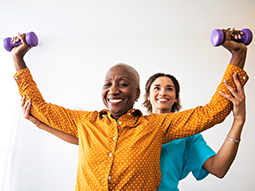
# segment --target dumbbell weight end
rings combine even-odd
[[[25,38],[27,43],[30,47],[34,47],[38,45],[38,39],[35,33],[34,32],[31,32],[27,33]],[[5,38],[3,42],[4,46],[7,51],[11,52],[12,48],[16,47],[22,44],[22,42],[20,41],[16,43],[13,43],[11,40],[13,39],[9,37],[7,38]]]
[[[212,31],[210,39],[212,45],[214,46],[218,46],[223,44],[225,39],[225,35],[223,31],[219,29],[216,29]],[[241,42],[246,45],[249,45],[251,43],[253,36],[253,35],[250,29],[242,29],[243,35],[241,35],[241,39],[235,39],[232,37],[231,36],[231,40],[233,40],[237,42]]]

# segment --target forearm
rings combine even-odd
[[[228,171],[234,160],[236,156],[238,150],[239,144],[229,140],[226,138],[222,146],[216,155],[212,157],[205,162],[203,166],[204,169],[210,173],[220,178],[223,178]],[[240,140],[241,134],[243,127],[244,123],[234,120],[232,127],[227,136],[228,137],[235,140]]]
[[[232,53],[232,58],[231,56],[230,64],[234,65],[243,69],[244,68],[245,60],[246,60],[247,48],[245,45],[241,50],[235,53]]]
[[[76,144],[74,145],[78,145],[78,138],[69,134],[66,133],[53,128],[41,122],[35,125],[37,126],[37,127],[42,130],[47,131],[47,132],[52,134],[53,135],[54,135],[59,138],[69,143]]]
[[[223,47],[225,48],[230,52],[232,56],[230,62],[230,64],[232,64],[241,68],[245,67],[244,66],[247,52],[247,48],[244,44],[239,42],[235,42],[232,38],[237,39],[241,39],[242,34],[243,35],[241,31],[237,30],[234,28],[230,29],[226,29],[228,30],[223,29],[223,31],[225,34],[225,42],[224,40]]]
[[[16,56],[18,55],[13,55],[14,66],[16,71],[17,72],[23,69],[27,68],[26,64],[23,58],[24,57]]]

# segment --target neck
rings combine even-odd
[[[117,121],[119,121],[117,120],[121,117],[119,116],[115,116],[111,115],[111,117]]]
[[[152,113],[158,114],[169,113],[172,111],[169,109],[154,109],[156,110],[153,109]]]

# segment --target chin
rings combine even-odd
[[[110,109],[109,107],[109,112],[114,115],[121,115],[122,112],[120,110],[116,109]]]

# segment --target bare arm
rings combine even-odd
[[[237,76],[238,75],[234,75],[234,81],[236,85],[237,89],[234,89],[226,83],[225,84],[226,86],[230,91],[232,95],[228,94],[225,94],[221,93],[222,95],[223,96],[230,100],[233,104],[233,112],[234,120],[231,128],[222,146],[216,155],[210,158],[204,163],[203,168],[210,173],[220,178],[222,178],[225,176],[233,162],[236,156],[238,150],[239,144],[239,142],[234,142],[228,139],[228,137],[231,139],[236,140],[240,140],[241,134],[245,121],[246,115],[245,102],[245,98],[244,89],[239,80]]]
[[[20,41],[23,43],[20,46],[16,47],[13,48],[11,52],[13,57],[14,65],[16,72],[25,68],[27,68],[26,63],[25,65],[24,57],[26,53],[30,50],[30,47],[26,42],[25,38],[26,34],[22,34],[18,33],[17,36],[12,38],[12,42],[15,43],[16,43]]]
[[[44,130],[67,142],[70,143],[78,145],[78,138],[74,136],[58,130],[53,128],[38,120],[31,115],[30,116],[31,103],[29,99],[25,104],[25,97],[24,95],[21,99],[21,103],[23,115],[24,117],[33,123],[40,129]]]

